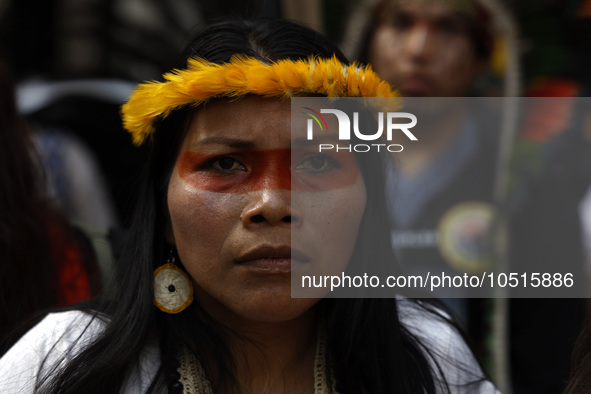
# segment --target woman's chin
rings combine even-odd
[[[285,291],[281,293],[273,292],[269,294],[257,294],[256,296],[246,297],[233,303],[228,303],[226,307],[219,304],[215,305],[203,305],[209,314],[224,324],[234,325],[238,325],[237,329],[240,329],[240,325],[252,323],[280,323],[292,321],[304,316],[318,303],[319,299],[311,298],[291,298],[291,291]]]
[[[291,299],[291,302],[270,302],[265,305],[253,305],[253,308],[245,311],[241,311],[241,315],[246,319],[254,322],[263,323],[281,323],[295,320],[304,316],[315,306],[319,299]]]

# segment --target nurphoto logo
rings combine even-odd
[[[327,121],[322,114],[330,114],[335,116],[338,123],[338,141],[351,141],[352,131],[356,138],[363,141],[374,141],[382,139],[385,128],[387,141],[392,141],[395,132],[402,132],[409,140],[414,141],[418,140],[414,134],[409,130],[417,124],[417,119],[415,115],[407,112],[379,112],[377,118],[377,131],[369,130],[360,130],[359,112],[353,112],[353,122],[351,122],[349,115],[343,111],[336,109],[321,109],[317,111],[309,107],[303,107],[303,113],[311,117],[307,120],[307,140],[314,140],[314,129],[316,124],[320,132],[329,132]],[[358,152],[380,151],[380,149],[385,149],[390,152],[402,152],[403,146],[399,144],[374,143],[370,144],[337,144],[319,143],[319,152],[328,150]],[[410,122],[400,123],[400,119],[410,120]]]

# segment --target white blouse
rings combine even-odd
[[[49,314],[37,325],[22,337],[0,360],[0,392],[5,393],[34,393],[37,379],[53,367],[60,368],[97,337],[107,323],[80,311],[70,311]],[[419,341],[434,354],[434,360],[430,360],[437,376],[441,377],[439,371],[444,375],[452,393],[466,393],[499,394],[491,382],[484,379],[484,375],[468,347],[455,328],[445,321],[419,307],[407,300],[398,300],[400,320]],[[160,353],[157,343],[150,343],[144,348],[139,363],[129,374],[122,392],[128,394],[145,393],[155,376],[160,364]]]

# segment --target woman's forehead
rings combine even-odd
[[[277,98],[268,98],[257,96],[247,96],[237,99],[230,99],[224,98],[212,100],[196,110],[189,123],[186,137],[183,144],[186,148],[218,144],[229,145],[234,141],[234,145],[242,145],[235,148],[252,149],[275,143],[289,144],[291,125],[291,110],[289,100],[284,100]]]

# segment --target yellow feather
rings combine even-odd
[[[153,132],[153,123],[157,118],[164,119],[173,111],[187,105],[197,106],[212,97],[238,97],[248,94],[254,94],[263,96],[288,98],[294,95],[306,93],[319,94],[331,97],[396,97],[400,95],[373,72],[370,66],[362,70],[357,64],[345,65],[334,56],[330,60],[311,57],[305,60],[280,60],[270,64],[242,55],[236,55],[226,64],[217,64],[198,58],[189,59],[187,69],[182,70],[176,69],[163,75],[165,82],[149,82],[138,85],[129,100],[121,109],[124,127],[131,133],[134,144],[141,145]]]

